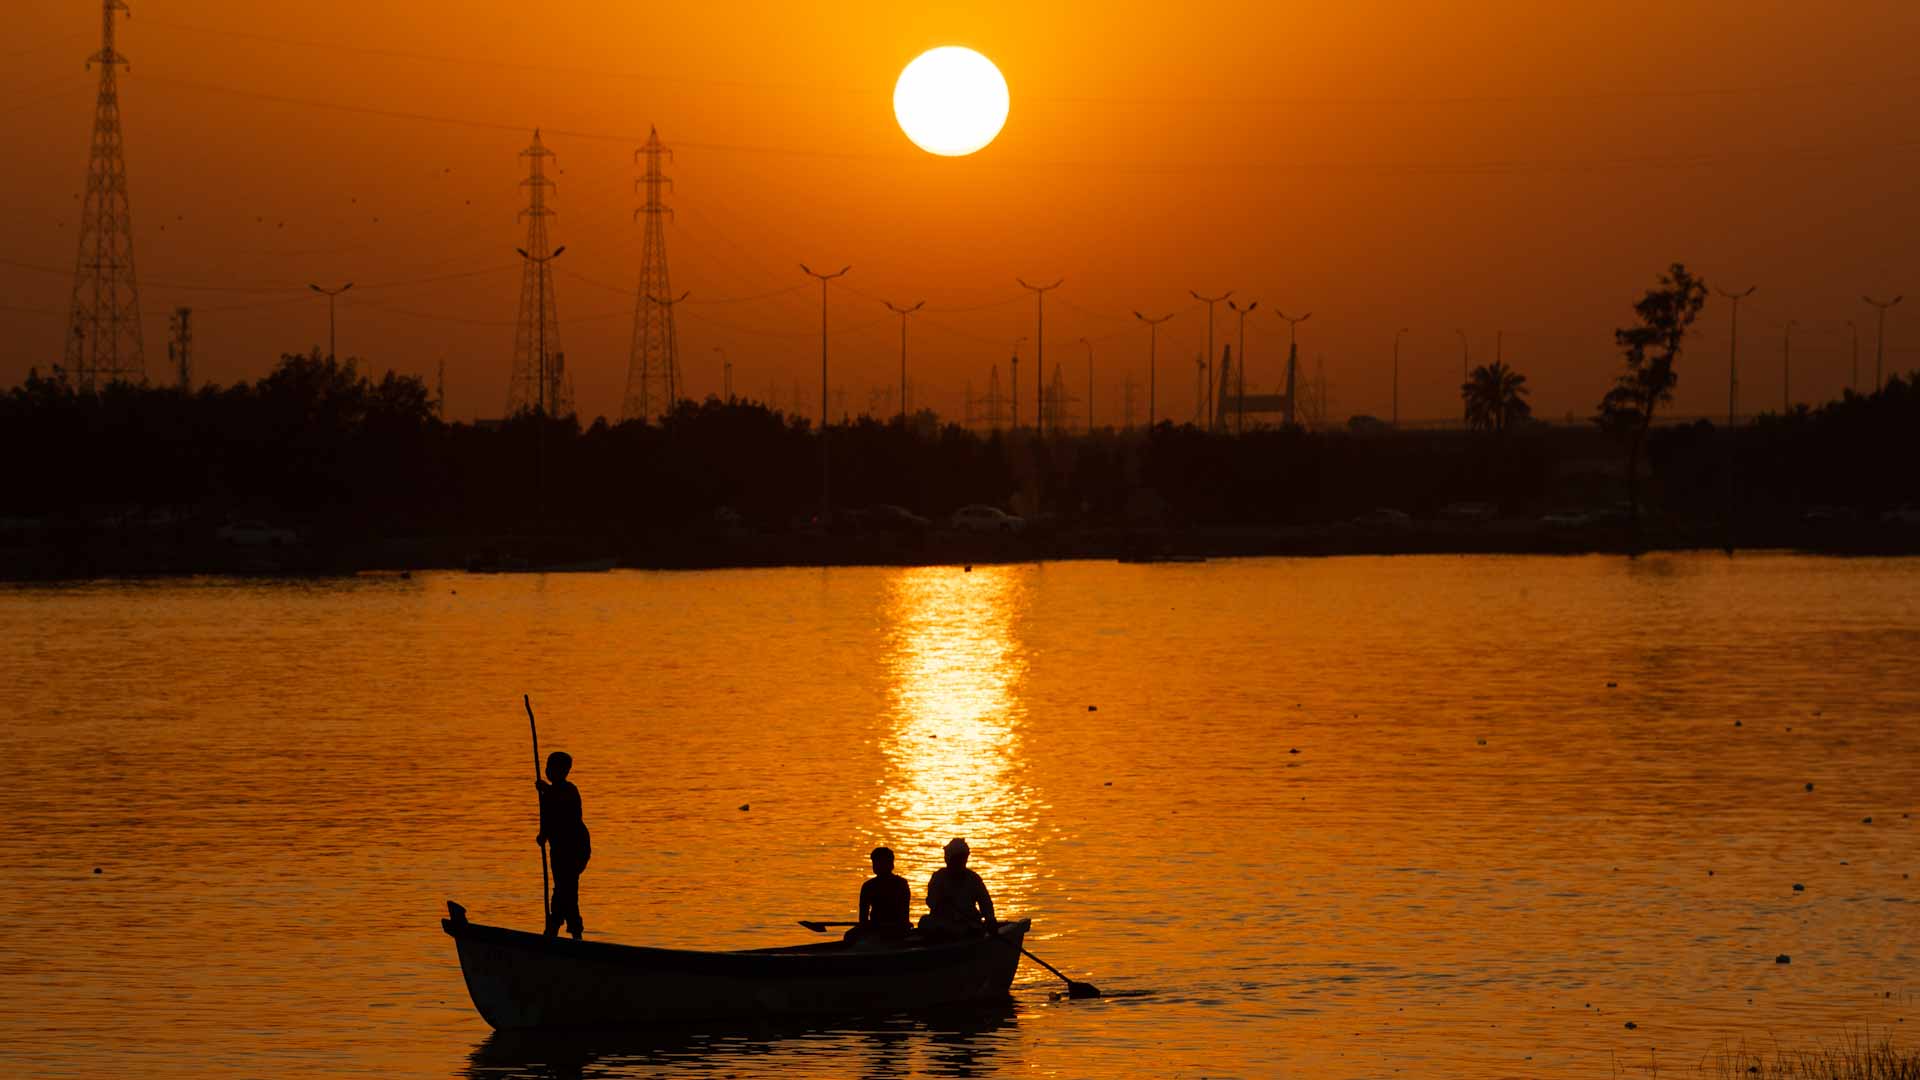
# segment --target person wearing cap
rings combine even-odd
[[[981,877],[966,866],[971,851],[965,839],[955,838],[943,847],[946,865],[931,876],[927,891],[928,914],[918,924],[923,931],[952,935],[976,933],[983,929],[996,934],[998,925],[992,899]]]
[[[858,922],[844,937],[850,941],[875,938],[893,938],[907,935],[913,928],[910,915],[911,889],[906,880],[894,873],[895,855],[889,847],[882,846],[874,848],[870,857],[874,875],[861,886],[858,902]]]

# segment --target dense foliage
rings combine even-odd
[[[721,519],[779,531],[805,520],[818,508],[822,467],[819,436],[805,423],[752,403],[684,402],[661,424],[518,420],[487,426],[441,423],[420,380],[388,373],[376,379],[347,362],[289,355],[260,382],[192,392],[117,384],[95,394],[38,374],[0,397],[0,447],[13,469],[0,497],[0,517],[94,517],[140,507],[198,520],[258,518],[297,525],[308,536],[578,532],[629,538],[674,534]],[[1262,430],[1235,437],[1184,426],[1045,439],[974,433],[924,414],[908,426],[863,418],[830,430],[835,505],[896,503],[938,520],[965,503],[983,502],[1094,527],[1135,523],[1256,526],[1338,520],[1384,505],[1427,516],[1451,501],[1480,499],[1516,516],[1571,506],[1603,507],[1622,497],[1617,442],[1595,426],[1555,427],[1516,419],[1500,437],[1471,432]],[[1711,425],[1654,430],[1648,445],[1654,505],[1669,515],[1719,515],[1725,505],[1728,457],[1738,461],[1738,499],[1756,512],[1824,503],[1874,510],[1920,499],[1920,396],[1912,382],[1895,378],[1883,392],[1763,420],[1739,432],[1737,453]]]

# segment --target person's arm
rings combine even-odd
[[[547,839],[547,829],[549,818],[549,794],[552,786],[544,781],[536,779],[535,783],[539,798],[539,812],[540,828],[536,838],[536,844],[544,847]]]
[[[976,877],[978,884],[978,905],[990,931],[997,933],[998,925],[993,902],[983,880]]]
[[[872,922],[873,901],[871,895],[871,882],[862,884],[857,903],[857,922],[862,925]]]

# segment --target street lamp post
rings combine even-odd
[[[1859,345],[1857,324],[1852,320],[1848,320],[1846,324],[1849,330],[1851,346],[1851,372],[1848,389],[1857,392],[1857,386],[1859,374]]]
[[[1737,293],[1724,290],[1716,290],[1725,298],[1729,299],[1732,303],[1729,354],[1729,395],[1728,426],[1730,431],[1735,424],[1737,396],[1737,349],[1738,313],[1740,301],[1757,291],[1757,285]]]
[[[1149,378],[1149,413],[1147,427],[1150,433],[1155,423],[1155,413],[1157,342],[1157,325],[1173,318],[1173,313],[1154,318],[1149,318],[1137,310],[1133,312],[1138,319],[1150,326]]]
[[[1208,304],[1208,343],[1202,366],[1206,377],[1204,397],[1201,410],[1206,429],[1210,431],[1214,428],[1213,377],[1212,362],[1214,358],[1214,306],[1217,302],[1230,299],[1234,291],[1230,289],[1216,297],[1203,296],[1196,291],[1189,289],[1190,293],[1195,299]]]
[[[547,415],[549,391],[549,365],[545,339],[545,298],[547,291],[547,265],[565,251],[564,244],[545,256],[534,256],[524,249],[515,248],[523,259],[535,263],[539,268],[537,311],[537,322],[538,360],[536,374],[539,382],[536,399],[538,414],[544,419]]]
[[[1797,320],[1788,320],[1785,326],[1783,334],[1783,402],[1782,417],[1787,416],[1791,411],[1790,377],[1791,371],[1791,334],[1793,329],[1797,324]]]
[[[1296,333],[1298,324],[1311,318],[1312,313],[1308,312],[1297,318],[1290,317],[1276,309],[1276,315],[1289,324],[1289,351],[1287,365],[1286,392],[1286,424],[1290,427],[1294,426],[1296,413],[1295,402],[1297,350],[1297,342]]]
[[[1239,321],[1239,357],[1238,368],[1235,374],[1236,410],[1236,433],[1244,436],[1244,417],[1245,375],[1247,367],[1247,355],[1245,343],[1245,317],[1258,307],[1258,301],[1251,302],[1244,308],[1239,307],[1236,301],[1228,300],[1229,307],[1237,313]]]
[[[1392,426],[1397,429],[1399,421],[1398,410],[1398,389],[1400,337],[1408,332],[1408,328],[1402,327],[1396,331],[1393,344],[1392,393]]]
[[[821,282],[821,443],[822,469],[821,524],[826,528],[831,501],[831,460],[828,436],[828,394],[827,286],[831,280],[846,275],[850,270],[850,265],[844,266],[838,271],[831,273],[814,272],[803,263],[799,265],[805,273]]]
[[[1079,340],[1087,349],[1087,383],[1088,387],[1087,402],[1087,431],[1090,437],[1094,431],[1094,380],[1093,369],[1094,361],[1092,343],[1084,336]]]
[[[1459,337],[1462,347],[1462,372],[1463,424],[1469,421],[1468,407],[1466,403],[1466,384],[1471,380],[1469,339],[1463,330],[1456,328],[1455,334]]]
[[[907,376],[906,371],[907,351],[907,317],[925,305],[923,299],[908,307],[899,307],[888,301],[882,301],[889,310],[901,316],[900,386],[900,411],[899,416],[902,427],[905,428],[907,420]]]
[[[1878,309],[1878,324],[1876,342],[1875,393],[1882,388],[1884,349],[1884,329],[1887,310],[1901,302],[1903,295],[1897,295],[1890,301],[1882,302],[1863,295],[1862,300]]]
[[[1064,277],[1046,285],[1033,285],[1017,277],[1016,281],[1023,287],[1033,291],[1036,296],[1036,340],[1037,356],[1035,377],[1036,391],[1036,433],[1044,434],[1045,413],[1044,408],[1045,383],[1044,354],[1044,293],[1059,287],[1064,281]]]
[[[324,288],[316,284],[310,283],[310,289],[327,297],[329,314],[329,342],[328,359],[335,359],[335,297],[353,288],[353,282],[348,282],[337,288],[331,289]]]
[[[1011,394],[1012,413],[1010,430],[1017,432],[1019,428],[1018,419],[1019,406],[1018,373],[1019,362],[1018,347],[1028,339],[1023,335],[1010,344]]]

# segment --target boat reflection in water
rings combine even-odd
[[[683,1030],[609,1035],[499,1032],[484,1039],[470,1054],[464,1075],[475,1080],[525,1080],[608,1075],[644,1074],[694,1063],[703,1070],[726,1076],[735,1062],[747,1071],[766,1062],[770,1055],[802,1072],[809,1057],[832,1067],[836,1074],[883,1078],[934,1075],[963,1077],[992,1075],[1011,1063],[1004,1059],[1016,1044],[1017,1011],[1012,1001],[918,1014],[846,1019],[828,1025],[766,1024],[745,1029]]]
[[[893,576],[883,600],[892,724],[883,746],[888,767],[878,798],[878,812],[916,895],[916,910],[928,876],[940,863],[940,847],[953,836],[967,837],[976,855],[972,867],[982,873],[1003,917],[1024,913],[1031,896],[1040,854],[1035,850],[1036,826],[1044,809],[1022,780],[1022,728],[1027,716],[1022,694],[1028,667],[1020,634],[1028,607],[1034,566],[993,566],[964,571],[951,567],[914,568]]]

